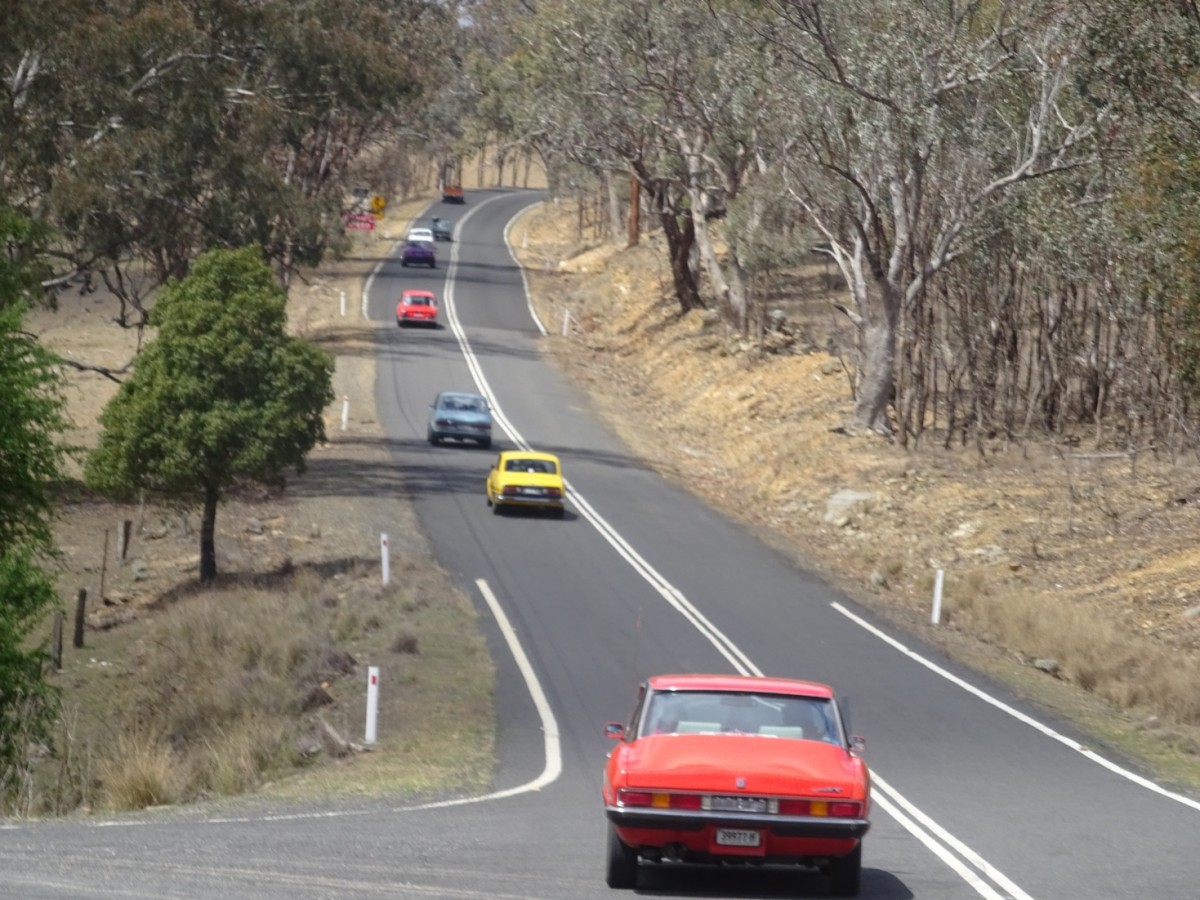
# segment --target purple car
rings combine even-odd
[[[406,267],[410,265],[426,265],[433,269],[437,266],[435,249],[433,244],[421,241],[407,241],[402,249],[401,262],[402,266]]]

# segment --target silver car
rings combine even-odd
[[[482,395],[466,392],[446,391],[438,394],[431,406],[431,411],[427,428],[427,438],[430,443],[436,445],[447,439],[475,442],[485,449],[491,447],[492,416],[486,399]]]

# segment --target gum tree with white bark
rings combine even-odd
[[[1095,140],[1108,113],[1103,105],[1079,103],[1072,77],[1084,47],[1084,23],[1071,4],[1039,0],[949,2],[899,4],[885,0],[776,0],[770,4],[780,18],[777,47],[790,68],[792,111],[781,132],[798,139],[788,152],[787,191],[825,238],[825,248],[843,274],[850,298],[845,310],[859,330],[861,346],[853,425],[889,434],[888,408],[894,397],[897,337],[904,309],[971,245],[982,214],[1018,187],[1095,162]]]

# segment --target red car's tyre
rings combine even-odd
[[[606,883],[611,888],[626,888],[631,889],[636,887],[638,868],[638,855],[636,850],[623,843],[618,836],[614,826],[609,824],[606,869]]]
[[[827,871],[831,894],[838,897],[857,897],[860,891],[861,871],[861,855],[862,847],[861,842],[850,855],[832,859]]]

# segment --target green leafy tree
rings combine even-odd
[[[241,479],[281,484],[285,468],[303,470],[307,452],[324,437],[323,408],[332,401],[332,358],[314,345],[285,334],[285,295],[257,248],[249,247],[238,250],[214,250],[197,260],[188,277],[165,286],[149,320],[159,333],[135,362],[134,373],[101,414],[102,439],[87,460],[85,475],[90,485],[117,495],[145,490],[183,508],[201,506],[200,579],[208,582],[217,576],[214,536],[217,507],[225,491]]]
[[[61,467],[67,451],[60,437],[66,426],[55,358],[21,330],[24,307],[11,301],[23,279],[7,257],[0,257],[0,395],[4,398],[0,405],[0,796],[9,797],[23,784],[30,747],[46,740],[57,709],[57,691],[44,678],[48,659],[45,644],[33,641],[34,632],[57,602],[52,578],[37,562],[54,555],[52,524],[54,509],[52,487],[61,477]]]

